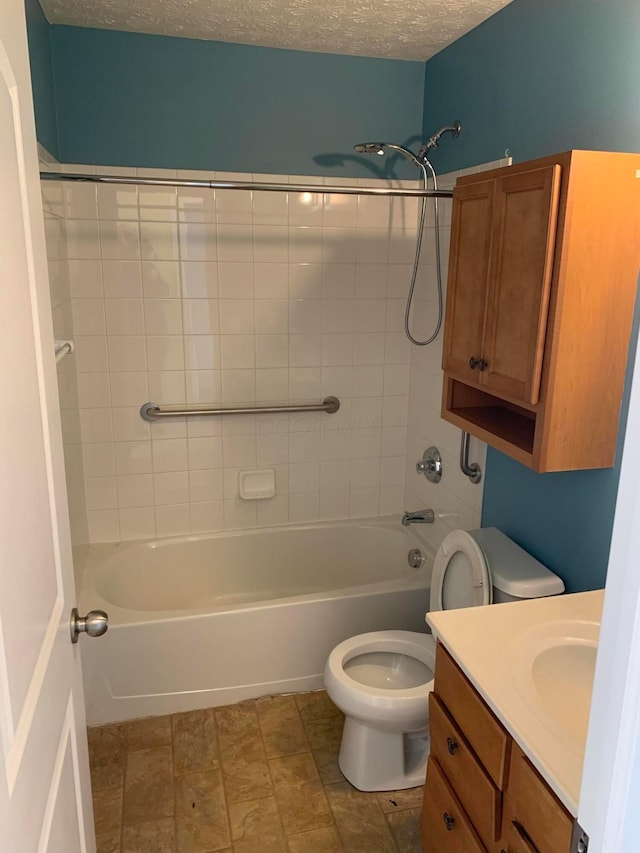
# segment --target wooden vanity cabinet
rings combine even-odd
[[[640,155],[575,151],[460,178],[454,191],[448,285],[443,348],[444,379],[442,417],[539,472],[605,467],[613,465],[640,256],[640,181],[635,173],[640,167]]]
[[[436,655],[435,688],[430,697],[430,721],[431,749],[427,771],[422,819],[422,841],[424,853],[551,853],[569,853],[573,820],[441,644],[437,645]]]

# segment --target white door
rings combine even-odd
[[[0,0],[0,849],[5,853],[95,851],[80,665],[77,647],[70,643],[69,619],[74,597],[71,551],[56,382],[44,235],[23,0]]]

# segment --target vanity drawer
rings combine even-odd
[[[435,691],[464,734],[473,750],[493,781],[501,791],[504,787],[511,740],[508,735],[442,645],[438,643],[436,651]]]
[[[511,829],[511,836],[517,839],[518,829],[525,838],[520,847],[528,852],[527,846],[523,847],[524,842],[529,841],[535,853],[569,853],[573,824],[573,819],[518,747],[514,745],[511,767],[511,774],[509,784],[509,796],[511,804],[511,819],[515,825]],[[519,853],[517,846],[514,853]]]
[[[516,823],[512,823],[509,830],[507,851],[503,851],[503,853],[540,853],[528,838],[522,827]]]
[[[431,755],[428,762],[426,782],[424,792],[424,801],[422,821],[422,841],[424,853],[486,853],[486,849],[481,842],[435,758]]]
[[[431,753],[438,762],[451,784],[484,843],[489,846],[500,837],[500,829],[502,805],[502,794],[495,786],[475,756],[469,744],[448,713],[439,698],[431,693],[429,706],[431,739]]]

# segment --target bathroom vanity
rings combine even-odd
[[[603,594],[599,591],[523,602],[427,614],[427,619],[438,639],[434,691],[430,697],[431,750],[426,779],[422,825],[422,840],[425,853],[569,853],[578,803]]]

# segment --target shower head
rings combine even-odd
[[[354,150],[358,153],[367,154],[374,154],[383,155],[385,149],[389,149],[398,152],[408,159],[416,166],[422,170],[423,166],[419,159],[414,153],[404,146],[395,143],[381,142],[368,142],[358,144],[354,146]]]
[[[418,157],[425,157],[429,151],[438,147],[439,141],[443,134],[451,132],[454,138],[456,138],[460,135],[461,129],[461,123],[459,120],[455,120],[451,125],[442,127],[433,135],[429,139],[420,149],[418,153]]]

